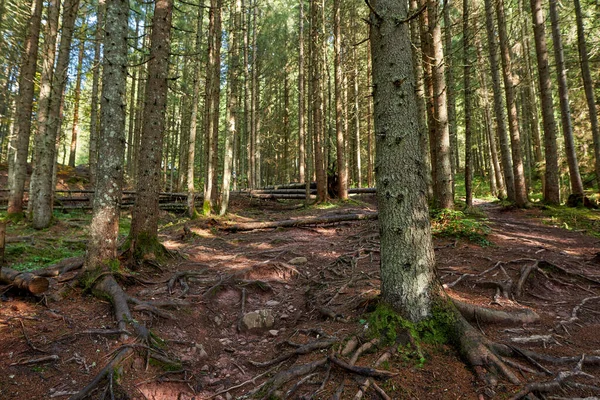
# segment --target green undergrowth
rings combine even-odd
[[[478,176],[474,176],[472,185],[473,189],[473,197],[486,200],[492,201],[496,199],[492,194],[490,188],[489,180],[485,177]],[[455,192],[456,198],[461,198],[466,197],[465,181],[463,172],[455,175]]]
[[[422,367],[426,360],[421,350],[421,345],[425,344],[434,346],[447,344],[453,341],[455,315],[441,304],[434,304],[431,317],[415,324],[405,319],[397,313],[388,305],[384,303],[380,303],[375,310],[367,318],[369,336],[381,339],[384,345],[398,344],[398,354],[407,361],[412,359],[416,362],[417,366]],[[409,334],[413,340],[402,339]]]
[[[55,211],[53,215],[53,223],[49,228],[38,230],[33,229],[29,221],[23,217],[18,219],[8,218],[6,212],[0,212],[0,220],[7,221],[7,242],[5,251],[6,267],[21,271],[33,271],[54,264],[66,258],[82,256],[85,252],[87,246],[88,230],[92,215],[90,211],[72,210],[68,212]],[[120,220],[119,230],[120,234],[128,233],[131,219],[127,216],[123,215]]]
[[[490,228],[485,223],[486,219],[474,209],[467,212],[453,210],[443,209],[441,210],[431,210],[430,213],[433,235],[439,237],[447,237],[460,239],[464,239],[477,244],[483,247],[493,244],[486,238],[490,232]]]
[[[544,206],[542,213],[544,223],[569,230],[576,231],[582,231],[587,234],[596,237],[600,237],[600,210],[594,210],[582,207],[573,208],[566,206]]]

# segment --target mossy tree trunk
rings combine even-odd
[[[341,42],[340,0],[334,0],[333,7],[334,31],[334,49],[335,93],[335,119],[336,139],[338,182],[338,197],[343,200],[348,199],[348,171],[345,156],[345,149],[346,145],[342,111],[342,83],[343,79],[342,75]]]
[[[104,41],[104,53],[102,61],[102,81],[100,127],[98,138],[98,151],[102,156],[98,158],[93,215],[90,227],[90,239],[88,243],[86,260],[84,268],[88,275],[96,275],[103,264],[116,259],[121,196],[123,181],[123,168],[125,141],[127,58],[127,45],[129,4],[127,0],[106,0],[106,23]]]
[[[370,13],[371,30],[370,39],[373,62],[374,106],[376,149],[376,178],[381,244],[382,299],[411,321],[417,321],[430,316],[435,284],[434,269],[435,265],[426,192],[425,167],[420,147],[418,112],[416,101],[409,28],[408,24],[397,24],[396,20],[408,14],[406,3],[389,0],[379,0],[370,2],[378,14]]]
[[[166,116],[171,28],[173,0],[158,0],[155,4],[151,38],[150,55],[148,65],[148,77],[146,86],[142,135],[140,146],[140,157],[138,161],[136,189],[137,193],[136,199],[132,214],[132,222],[129,237],[135,257],[149,254],[157,250],[158,236],[159,199],[163,140],[166,128]]]
[[[43,3],[42,0],[33,0],[27,28],[26,39],[23,48],[22,59],[19,71],[19,89],[16,99],[16,110],[14,132],[9,145],[8,182],[9,189],[8,214],[19,214],[23,212],[23,198],[24,188],[27,172],[27,161],[31,128],[31,119],[35,87],[35,78]]]
[[[35,164],[31,180],[33,225],[37,229],[47,228],[51,224],[55,183],[56,143],[60,136],[60,131],[63,101],[65,89],[68,77],[67,73],[70,60],[70,52],[75,24],[80,4],[79,0],[65,0],[63,8],[61,36],[55,68],[52,80],[52,86],[48,111],[48,116],[43,131],[37,136]]]

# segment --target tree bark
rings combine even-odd
[[[323,13],[323,0],[311,0],[311,45],[313,49],[312,54],[311,72],[312,76],[312,94],[313,100],[312,115],[314,150],[314,166],[316,174],[317,188],[317,202],[323,202],[327,200],[326,179],[324,164],[323,142],[325,135],[324,123],[325,119],[324,115],[323,82],[323,35],[321,28]]]
[[[496,121],[497,135],[499,140],[502,166],[506,188],[507,197],[509,201],[515,202],[516,198],[514,175],[507,131],[506,126],[506,120],[500,83],[499,62],[498,58],[496,41],[494,29],[493,6],[491,0],[485,0],[486,27],[488,48],[489,61],[492,75],[492,84],[494,107],[494,112]]]
[[[10,190],[8,204],[8,214],[19,214],[23,212],[23,198],[24,188],[27,172],[27,158],[28,154],[35,85],[35,77],[43,4],[42,0],[33,0],[27,28],[26,40],[23,49],[19,78],[19,89],[16,100],[16,111],[13,138],[10,144],[9,159],[8,185]]]
[[[434,204],[436,208],[443,209],[454,209],[453,188],[453,179],[452,175],[450,154],[451,150],[450,142],[448,118],[447,87],[445,79],[445,71],[444,58],[439,10],[439,6],[437,0],[428,0],[429,28],[431,39],[432,53],[433,57],[432,76],[434,95],[434,116],[436,128],[435,143],[436,150],[435,154],[436,158],[434,167],[436,170],[435,175],[436,183],[434,186]]]
[[[589,62],[589,58],[585,36],[580,0],[574,0],[577,28],[578,48],[580,64],[587,103],[591,127],[594,146],[595,168],[599,191],[600,189],[600,129],[598,119],[594,89],[594,84],[591,77]]]
[[[453,7],[450,1],[446,0],[443,8],[445,59],[448,112],[448,120],[451,150],[450,151],[451,165],[453,180],[458,170],[460,163],[458,148],[456,113],[456,94],[454,90],[454,79],[452,49],[452,23],[450,14]]]
[[[341,50],[341,41],[340,0],[334,0],[333,6],[334,40],[334,58],[335,80],[335,119],[336,139],[338,182],[338,197],[343,200],[348,200],[348,173],[345,155],[345,141],[343,125],[342,104],[342,83],[343,79],[342,75]]]
[[[239,49],[237,36],[240,26],[240,14],[241,4],[240,0],[232,0],[231,9],[229,36],[229,55],[228,78],[227,118],[227,130],[224,149],[224,162],[223,177],[220,200],[219,215],[225,215],[228,209],[231,179],[233,156],[233,146],[235,139],[239,134],[238,129],[237,103],[239,82],[238,75],[240,65],[239,60]]]
[[[299,172],[298,176],[299,182],[305,182],[306,166],[306,152],[305,147],[306,143],[305,122],[305,87],[304,46],[304,0],[299,0],[299,30],[298,71],[298,158]]]
[[[371,29],[370,40],[373,62],[374,111],[377,148],[376,155],[376,173],[381,245],[382,299],[410,321],[418,321],[431,315],[434,283],[434,267],[435,263],[431,236],[425,182],[423,174],[424,166],[418,132],[418,118],[408,25],[396,23],[397,19],[408,15],[406,3],[392,0],[377,0],[370,3],[377,12],[376,16],[372,10],[370,15]]]
[[[89,156],[90,183],[94,188],[96,176],[98,132],[100,128],[98,118],[98,111],[99,107],[98,97],[101,68],[100,60],[102,48],[103,28],[105,9],[105,4],[106,0],[98,0],[97,15],[95,34],[94,54],[93,65],[92,89],[91,98],[90,123]]]
[[[584,194],[582,181],[579,169],[578,161],[575,148],[575,144],[573,132],[573,124],[571,116],[571,111],[569,103],[569,92],[567,80],[567,74],[559,23],[559,19],[556,0],[549,0],[552,36],[554,47],[554,52],[559,93],[559,97],[561,113],[562,128],[566,155],[569,169],[569,173],[572,193],[578,195]]]
[[[117,259],[117,245],[122,192],[126,110],[127,48],[129,2],[125,0],[106,0],[106,25],[104,31],[104,49],[102,63],[102,82],[100,128],[98,138],[98,153],[103,156],[98,158],[93,215],[90,227],[90,236],[84,268],[87,273],[96,273],[106,262]]]
[[[83,37],[79,41],[79,48],[77,69],[76,82],[74,101],[74,106],[72,128],[72,133],[69,158],[69,166],[74,168],[75,166],[77,145],[79,130],[79,111],[81,92],[81,86],[83,63],[85,44]]]
[[[64,4],[61,37],[52,84],[48,115],[44,129],[38,136],[40,141],[36,140],[36,152],[35,165],[31,179],[32,192],[30,194],[32,203],[33,225],[34,229],[42,229],[48,227],[51,222],[55,183],[54,176],[57,142],[59,138],[62,119],[62,108],[65,88],[67,81],[67,72],[69,64],[70,52],[75,22],[79,7],[79,0],[67,0]]]
[[[195,38],[195,51],[196,55],[195,60],[197,65],[193,69],[193,90],[190,128],[188,148],[187,189],[188,194],[187,203],[188,216],[193,219],[196,215],[195,202],[195,163],[196,141],[198,130],[198,113],[200,97],[201,80],[200,79],[200,65],[202,46],[201,38],[202,32],[204,13],[204,0],[201,0],[200,6],[198,10],[197,24]]]
[[[469,0],[463,0],[463,37],[462,41],[463,47],[463,65],[464,71],[463,75],[464,95],[465,135],[465,177],[466,203],[467,207],[473,207],[473,199],[472,180],[473,176],[472,165],[472,138],[471,113],[473,112],[471,104],[471,64],[469,52],[470,48],[471,35],[469,27]]]
[[[136,185],[137,197],[132,213],[132,220],[129,238],[134,256],[140,257],[152,252],[158,242],[159,195],[160,189],[160,171],[162,155],[164,134],[166,126],[166,113],[168,88],[169,58],[171,38],[171,22],[173,6],[173,0],[157,0],[155,4],[151,38],[150,57],[148,64],[148,78],[145,92],[144,113],[140,154],[144,155],[138,160],[138,173]]]
[[[506,28],[506,21],[503,0],[496,0],[496,8],[499,32],[504,84],[508,114],[509,129],[511,142],[515,196],[514,200],[516,207],[525,207],[528,202],[526,183],[525,179],[521,146],[521,141],[517,109],[514,77],[512,71],[512,63]]]
[[[558,160],[558,154],[556,136],[556,122],[554,117],[552,92],[548,58],[548,53],[545,34],[544,19],[541,0],[530,0],[533,21],[536,52],[538,67],[539,85],[542,107],[542,111],[544,130],[545,159],[546,163],[545,177],[544,198],[545,202],[552,204],[560,204],[560,198]]]

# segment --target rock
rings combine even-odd
[[[276,306],[280,304],[280,302],[274,300],[270,300],[266,302],[266,305],[270,307]]]
[[[266,309],[262,310],[259,310],[245,314],[243,317],[242,324],[244,328],[248,330],[257,329],[268,329],[274,327],[274,318],[272,310]]]
[[[214,321],[217,326],[220,326],[222,322],[222,318],[219,316],[215,316]]]
[[[289,318],[289,315],[285,313],[284,313],[280,315],[280,319],[285,319]]]
[[[232,400],[233,398],[233,397],[228,391],[225,395],[226,400]]]
[[[198,354],[198,359],[204,359],[208,357],[208,355],[204,348],[202,344],[196,344],[195,347],[197,348]]]
[[[274,337],[278,336],[279,332],[278,330],[269,330],[269,334]]]
[[[209,366],[205,364],[205,365],[202,366],[201,371],[209,371]]]
[[[304,264],[308,262],[308,259],[305,257],[296,257],[288,261],[289,264],[294,265],[300,265]]]
[[[219,339],[219,342],[224,346],[226,346],[232,344],[232,340],[231,340],[227,338],[221,338],[223,339]]]

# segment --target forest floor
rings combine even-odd
[[[133,314],[163,340],[166,353],[182,362],[178,368],[145,361],[143,349],[125,362],[115,377],[121,385],[115,398],[150,399],[179,399],[242,398],[270,377],[295,365],[305,365],[329,354],[326,348],[294,356],[266,367],[255,366],[249,361],[266,362],[295,349],[292,345],[334,338],[342,345],[354,336],[368,343],[369,312],[379,289],[379,246],[377,221],[342,222],[337,224],[232,232],[220,229],[225,223],[272,220],[376,211],[374,196],[360,196],[360,200],[338,205],[305,207],[293,201],[234,199],[228,220],[218,219],[191,221],[164,213],[160,239],[178,256],[158,266],[146,265],[129,274],[135,277],[121,280],[128,294],[143,300],[179,300],[182,306],[168,312],[172,318],[158,318],[141,311]],[[596,237],[543,223],[541,209],[516,210],[481,201],[477,204],[482,221],[490,230],[483,244],[455,238],[435,239],[438,274],[451,296],[467,302],[505,310],[529,308],[541,315],[539,322],[511,327],[476,323],[487,338],[499,342],[516,344],[520,347],[556,356],[600,355],[600,240]],[[37,298],[13,291],[4,291],[0,304],[0,399],[32,399],[67,398],[85,386],[122,344],[117,337],[91,333],[89,331],[115,328],[111,305],[82,291],[75,283],[76,271],[52,280],[50,294]],[[472,399],[492,394],[463,362],[453,347],[447,344],[423,344],[424,361],[410,347],[394,348],[390,359],[378,368],[397,373],[392,379],[375,381],[393,399]],[[282,388],[283,397],[298,399],[329,399],[342,387],[341,399],[353,399],[359,390],[359,377],[335,366],[315,369],[299,386],[293,386],[305,375],[299,375]],[[516,372],[522,383],[516,386],[502,380],[494,390],[498,398],[509,398],[529,382],[551,381],[553,376],[540,374],[543,368],[518,359],[519,365],[529,365]],[[496,296],[495,282],[517,280],[522,267],[536,264],[541,268],[528,279],[517,301]],[[85,237],[88,228],[80,222],[61,222],[46,231],[35,233],[35,240],[51,248],[52,239],[69,235]],[[258,309],[274,319],[262,329],[246,330],[241,317]],[[373,366],[386,347],[363,353],[356,365]],[[565,397],[590,397],[594,392],[572,388],[561,394]],[[552,372],[573,370],[574,364],[555,366],[543,364]],[[600,379],[600,366],[584,366],[586,372]],[[169,288],[168,279],[181,272],[194,272],[180,278]],[[381,398],[371,386],[361,398]],[[35,362],[39,357],[55,355],[49,362]],[[9,227],[9,236],[24,233]],[[102,398],[102,385],[93,398]]]

